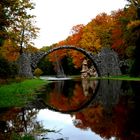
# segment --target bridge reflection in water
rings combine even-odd
[[[95,80],[90,80],[86,79],[82,80],[81,79],[79,80],[62,80],[54,82],[54,81],[51,83],[45,86],[41,91],[43,93],[42,95],[42,99],[40,96],[40,100],[47,106],[44,106],[55,111],[57,111],[63,113],[69,113],[76,112],[82,109],[91,103],[91,102],[95,96],[96,95],[99,83],[99,81]],[[49,90],[50,89],[52,90]]]
[[[140,89],[140,83],[136,82],[104,80],[99,81],[95,80],[85,80],[77,79],[73,80],[67,79],[68,80],[58,81],[58,80],[44,86],[40,91],[42,94],[38,95],[37,99],[33,102],[28,105],[24,108],[14,110],[12,114],[19,112],[13,116],[16,116],[8,119],[8,114],[7,116],[7,120],[5,121],[6,127],[0,128],[0,132],[6,135],[9,131],[13,130],[22,130],[22,134],[26,134],[30,130],[30,134],[33,134],[37,139],[45,138],[57,140],[61,138],[63,140],[78,140],[76,139],[85,140],[85,139],[90,140],[97,139],[95,140],[110,139],[131,140],[133,139],[136,140],[140,139],[140,125],[139,121],[140,115],[140,109],[139,111],[140,101],[139,103],[140,95],[137,93]],[[32,129],[35,130],[39,124],[49,131],[51,133],[41,133],[40,135],[36,133],[31,131]],[[4,122],[5,117],[11,110],[6,111],[5,116],[0,116],[2,121],[0,122]],[[14,124],[14,127],[11,127],[11,124]],[[18,131],[15,132],[18,133]]]

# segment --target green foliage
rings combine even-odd
[[[35,4],[30,1],[32,0],[1,0],[0,3],[0,18],[1,16],[0,25],[0,46],[2,46],[2,44],[3,40],[10,39],[15,42],[20,49],[20,53],[21,52],[23,51],[23,47],[27,47],[32,44],[32,39],[34,39],[38,36],[37,35],[39,28],[38,28],[33,24],[35,23],[34,20],[35,16],[26,11],[29,11],[33,9],[34,9]]]
[[[19,134],[13,133],[12,136],[12,140],[35,140],[33,136],[28,134],[27,134],[24,136],[20,136]]]
[[[80,74],[80,69],[76,69],[74,66],[73,61],[71,57],[64,57],[62,60],[62,64],[64,71],[66,75],[76,75]]]
[[[93,77],[90,79],[94,79],[105,80],[117,80],[126,81],[124,80],[129,81],[140,81],[140,78],[138,77],[132,77],[127,75],[123,75],[121,76],[117,76],[103,77],[96,77],[98,78]]]
[[[52,64],[49,60],[48,58],[43,58],[43,60],[42,58],[38,64],[38,68],[39,68],[43,71],[43,75],[55,75],[55,72]]]
[[[131,46],[127,47],[125,51],[126,55],[128,58],[132,58],[134,55],[135,46]]]
[[[8,62],[7,60],[1,57],[0,58],[0,78],[8,78],[15,77],[17,73],[17,68],[16,64]]]
[[[75,75],[80,74],[79,71],[80,73],[80,69],[77,69],[75,68],[71,57],[65,56],[67,57],[65,57],[61,60],[61,64],[64,70],[64,73],[67,75]],[[43,71],[43,75],[54,75],[57,73],[54,71],[54,67],[52,63],[53,62],[50,62],[48,58],[43,58],[43,60],[42,58],[38,64],[38,68],[39,68]]]
[[[43,74],[43,72],[40,68],[36,68],[34,72],[34,74],[37,78],[38,77],[42,74]]]

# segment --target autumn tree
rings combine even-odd
[[[112,17],[114,20],[114,24],[113,28],[111,32],[112,41],[111,48],[113,48],[119,55],[120,56],[122,57],[124,54],[125,47],[124,43],[125,45],[124,41],[125,43],[124,36],[124,30],[126,29],[126,25],[124,28],[124,24],[122,20],[120,19],[124,19],[124,11],[122,10],[120,10],[116,12],[112,12]]]
[[[33,4],[31,0],[1,0],[0,3],[0,46],[0,55],[9,61],[16,61],[19,56],[26,50],[24,49],[29,47],[27,46],[33,46],[32,41],[33,38],[34,40],[37,36],[38,29],[35,25],[35,21],[34,20],[35,16],[31,14],[30,10],[34,9],[35,5]]]
[[[136,32],[137,34],[137,38],[135,42],[135,46],[136,46],[134,53],[134,59],[135,57],[134,62],[134,63],[131,70],[131,75],[134,76],[140,76],[140,63],[139,59],[140,53],[140,46],[139,48],[140,44],[140,0],[127,0],[130,4],[130,6],[134,7],[135,11],[136,9],[137,15],[137,17],[134,22],[133,20],[129,26],[131,27],[132,31],[132,33]]]
[[[9,7],[12,8],[12,4],[11,6],[10,1],[6,0],[1,0],[0,3],[0,18],[1,16],[0,21],[0,47],[3,43],[4,39],[6,39],[6,28],[10,26],[10,21],[9,20],[10,18],[8,13],[8,9]],[[14,2],[14,0],[13,0],[13,4]]]
[[[16,61],[19,56],[19,49],[17,45],[18,44],[15,44],[12,40],[8,39],[6,39],[3,43],[3,45],[0,49],[0,55],[6,59],[10,62]]]
[[[80,48],[81,46],[82,48],[92,52],[94,51],[97,52],[97,48],[100,47],[100,40],[97,36],[97,33],[95,31],[93,26],[94,26],[92,21],[88,23],[83,30],[83,35],[82,33],[81,39],[78,44],[79,44]],[[97,44],[96,46],[94,45]]]
[[[23,51],[23,48],[26,47],[31,44],[31,40],[36,38],[37,34],[38,28],[35,27],[34,22],[34,16],[30,14],[30,10],[34,9],[34,5],[35,6],[30,0],[1,0],[0,3],[0,13],[1,17],[0,24],[0,37],[1,43],[3,39],[4,40],[8,39],[12,40],[12,42],[16,43],[19,48],[20,55]],[[1,44],[2,46],[2,43]]]
[[[72,45],[76,47],[80,47],[92,53],[97,53],[103,48],[107,47],[112,49],[118,53],[120,59],[125,62],[126,60],[128,68],[127,73],[130,73],[130,70],[133,64],[133,66],[133,67],[131,71],[135,76],[139,75],[140,67],[139,60],[138,60],[140,53],[139,47],[137,46],[140,46],[139,42],[140,38],[140,29],[140,1],[138,0],[127,0],[129,4],[127,5],[122,9],[120,9],[116,11],[112,11],[110,15],[103,13],[99,14],[86,25],[84,25],[80,24],[72,27],[70,36],[68,36],[65,40],[61,41],[53,46],[54,47],[65,45]],[[70,50],[70,51],[63,50],[59,50],[57,56],[61,59],[69,55],[72,59],[73,63],[76,68],[80,68],[82,62],[84,57],[82,54],[77,51]],[[51,60],[54,60],[55,57],[51,54],[52,55]],[[77,58],[78,55],[78,60]]]
[[[130,22],[136,18],[136,16],[135,12],[133,8],[126,8],[121,10],[115,11],[112,12],[112,17],[114,21],[113,29],[112,30],[111,34],[112,39],[112,43],[111,48],[113,48],[119,55],[121,59],[127,59],[131,57],[131,56],[127,53],[131,50],[132,53],[132,49],[130,48],[134,48],[135,46],[135,42],[134,44],[136,36],[135,34],[131,34],[131,37],[130,34],[130,30],[128,30],[127,26]]]

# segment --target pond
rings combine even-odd
[[[140,87],[140,82],[136,81],[104,80],[82,80],[78,78],[76,79],[54,80],[50,83],[44,86],[39,92],[41,92],[34,101],[22,108],[17,107],[5,108],[0,108],[0,136],[1,140],[14,140],[21,139],[26,137],[31,139],[42,140],[40,139],[57,140],[119,140],[140,140],[140,93],[139,95]]]

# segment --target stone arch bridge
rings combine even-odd
[[[66,46],[62,46],[54,48],[51,49],[46,52],[39,52],[30,54],[28,53],[23,53],[20,57],[17,63],[18,63],[19,69],[19,75],[22,76],[27,77],[31,77],[33,76],[32,71],[36,68],[39,61],[44,57],[55,51],[63,49],[67,49],[76,50],[84,54],[86,58],[90,59],[92,63],[96,69],[99,76],[119,75],[121,74],[121,72],[119,66],[119,61],[117,53],[112,50],[108,48],[105,48],[100,51],[101,52],[95,55],[92,53],[81,48],[73,46],[67,45]]]

